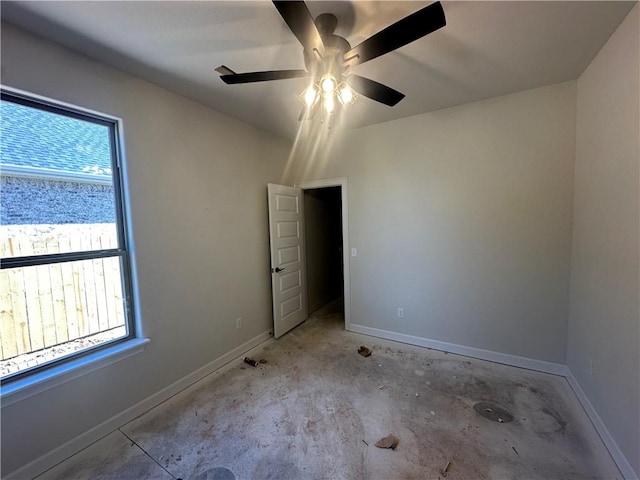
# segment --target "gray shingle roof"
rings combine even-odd
[[[32,108],[6,101],[0,101],[0,164],[21,167],[33,167],[59,171],[109,176],[111,172],[109,133],[108,127]]]

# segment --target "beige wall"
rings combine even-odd
[[[332,137],[333,149],[317,158],[310,154],[313,150],[299,144],[300,160],[289,165],[286,179],[290,182],[348,176],[350,246],[358,248],[358,256],[351,259],[351,323],[394,332],[552,362],[565,362],[566,326],[568,299],[575,119],[575,82],[569,82],[346,132],[342,138]],[[405,307],[405,319],[396,319],[396,307]]]
[[[145,352],[20,402],[2,408],[2,471],[4,475],[97,425],[271,328],[271,307],[266,198],[266,183],[274,180],[288,154],[288,143],[160,88],[3,24],[2,29],[2,80],[3,84],[123,118],[126,147],[126,155],[139,287],[139,303],[145,335],[152,339]],[[242,330],[235,330],[235,317],[244,318]]]
[[[639,228],[640,206],[639,174],[640,152],[640,101],[639,56],[640,7],[636,6],[578,80],[577,101],[577,135],[570,310],[567,360],[569,368],[639,477],[640,475],[640,395]]]

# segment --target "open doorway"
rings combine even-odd
[[[308,310],[309,315],[330,303],[337,303],[343,306],[344,280],[343,269],[342,208],[341,187],[337,186],[309,189],[303,191],[305,219],[305,236]]]
[[[311,314],[315,311],[329,304],[339,304],[344,317],[345,329],[349,330],[350,320],[350,293],[349,282],[348,203],[346,178],[339,178],[300,183],[295,186],[302,189],[305,215],[305,239],[308,313]]]

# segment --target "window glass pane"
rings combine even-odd
[[[61,358],[106,342],[128,336],[124,308],[120,257],[112,257],[6,269],[0,270],[0,312],[0,345],[1,349],[0,370],[2,377]]]
[[[117,248],[117,240],[115,224],[80,224],[54,225],[39,224],[35,225],[0,225],[0,258],[7,258],[36,255]]]
[[[0,104],[1,109],[0,176],[2,199],[0,203],[0,220],[3,243],[1,256],[8,257],[117,248],[116,212],[112,171],[112,157],[109,126],[82,120],[3,100]]]

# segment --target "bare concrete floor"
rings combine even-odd
[[[269,340],[248,353],[250,357],[268,360],[254,369],[238,359],[40,476],[37,480],[66,479],[137,479],[229,480],[238,479],[442,479],[448,463],[447,479],[613,479],[622,477],[564,378],[345,332],[341,313],[333,304],[279,340]],[[513,422],[496,422],[480,416],[472,406],[480,401],[494,402],[513,415]],[[391,433],[400,440],[396,450],[376,448],[374,442]],[[356,352],[361,344],[374,352],[367,359]]]

